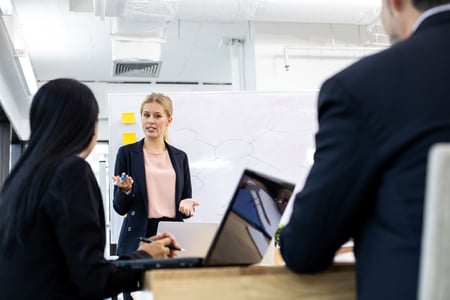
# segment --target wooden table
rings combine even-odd
[[[153,294],[154,300],[175,300],[224,299],[241,300],[256,299],[260,300],[299,299],[356,299],[355,292],[355,277],[353,264],[333,265],[327,272],[311,275],[300,275],[292,272],[284,266],[267,266],[255,265],[247,267],[233,267],[153,270],[145,273],[145,288],[150,289]]]

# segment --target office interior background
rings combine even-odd
[[[108,96],[115,94],[144,94],[152,92],[263,92],[316,91],[327,77],[359,59],[389,46],[389,40],[383,30],[379,17],[381,1],[376,0],[171,0],[0,0],[0,140],[0,183],[4,181],[11,167],[23,151],[29,135],[28,112],[32,97],[38,87],[49,80],[59,77],[75,78],[87,84],[93,91],[100,105],[98,145],[88,159],[96,175],[100,176],[99,160],[108,162],[109,125],[108,118]]]

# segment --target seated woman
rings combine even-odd
[[[27,148],[5,181],[0,194],[0,294],[2,299],[104,299],[125,292],[138,290],[142,285],[142,271],[131,269],[117,268],[103,257],[106,241],[104,211],[100,190],[95,177],[89,165],[85,160],[96,144],[98,128],[97,121],[99,110],[97,102],[91,90],[80,82],[70,79],[57,79],[44,84],[35,95],[31,104],[30,117],[31,132]],[[164,233],[151,238],[153,243],[139,243],[137,250],[123,255],[120,259],[148,257],[159,258],[174,257],[175,253],[168,246],[180,247],[171,234]]]

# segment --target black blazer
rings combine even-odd
[[[23,245],[17,245],[12,254],[7,256],[0,248],[0,299],[102,299],[111,297],[123,291],[128,292],[139,289],[143,275],[141,271],[129,269],[118,269],[104,258],[104,251],[106,242],[104,210],[101,194],[95,177],[88,163],[83,158],[72,156],[62,160],[51,176],[49,184],[45,193],[38,196],[40,205],[36,212],[36,218],[32,222],[32,226],[23,241]],[[144,251],[130,253],[128,257],[134,258],[149,257]]]
[[[354,238],[356,259],[358,299],[416,299],[421,239],[427,157],[430,147],[436,142],[450,142],[450,12],[443,12],[427,18],[409,38],[379,53],[361,60],[326,81],[321,88],[318,104],[319,129],[316,138],[315,160],[302,191],[296,195],[291,219],[282,232],[280,238],[282,255],[288,267],[297,272],[316,272],[326,269],[332,262],[336,250],[350,238]]]
[[[123,222],[118,243],[117,254],[121,255],[137,249],[138,245],[138,237],[146,235],[148,216],[148,203],[147,190],[145,176],[145,166],[143,152],[143,146],[144,138],[136,143],[120,147],[117,154],[114,174],[119,175],[124,172],[133,178],[134,181],[131,193],[127,195],[118,188],[114,188],[113,206],[116,212],[121,215],[126,215]],[[192,197],[191,181],[188,160],[186,153],[166,143],[171,162],[176,174],[175,200],[175,219],[180,220],[188,217],[180,213],[178,209],[181,200]]]

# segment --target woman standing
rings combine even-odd
[[[119,149],[117,154],[113,179],[115,183],[113,206],[116,212],[121,215],[126,215],[123,222],[118,243],[117,255],[121,255],[137,247],[139,236],[150,236],[156,234],[158,222],[163,220],[180,221],[194,215],[195,206],[200,204],[191,198],[192,194],[191,181],[188,160],[186,153],[172,146],[167,143],[168,133],[168,128],[172,121],[173,110],[171,98],[161,93],[153,93],[145,97],[141,105],[140,113],[144,138],[136,143],[123,146]]]

